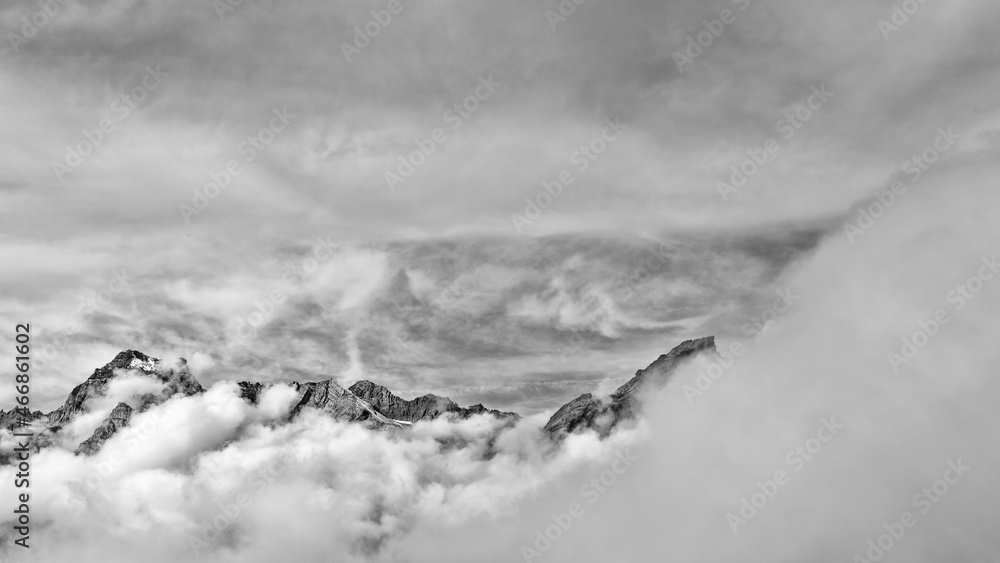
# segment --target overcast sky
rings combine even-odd
[[[524,323],[549,326],[540,350],[513,341],[511,355],[469,341],[450,347],[441,338],[471,330],[443,321],[429,333],[410,332],[410,343],[435,343],[404,370],[398,364],[374,373],[411,391],[448,393],[440,366],[458,359],[518,359],[501,370],[511,384],[534,369],[540,382],[573,371],[577,386],[530,406],[521,395],[494,398],[504,407],[546,408],[593,385],[595,379],[627,377],[681,338],[722,331],[735,332],[779,288],[781,272],[824,234],[838,237],[855,204],[896,179],[914,180],[901,170],[906,160],[932,146],[942,129],[959,134],[943,158],[995,159],[1000,119],[995,23],[1000,7],[986,0],[928,3],[895,28],[890,3],[791,1],[585,3],[563,19],[557,2],[402,2],[385,25],[374,20],[387,3],[301,0],[294,5],[248,0],[230,11],[202,2],[71,2],[46,18],[32,2],[5,3],[0,12],[8,43],[0,56],[4,135],[0,142],[2,227],[0,315],[9,323],[32,321],[54,377],[39,385],[36,398],[50,408],[75,383],[124,348],[199,359],[205,381],[234,376],[251,353],[230,335],[323,238],[337,248],[267,323],[251,348],[291,367],[265,375],[258,360],[253,376],[283,379],[372,375],[370,346],[388,331],[373,311],[399,321],[383,298],[407,287],[440,318],[442,293],[465,274],[465,301],[446,300],[454,316],[523,336]],[[689,261],[656,277],[656,306],[614,298],[618,319],[604,327],[585,321],[583,302],[642,269],[645,253],[670,240]],[[567,364],[558,346],[577,334],[604,339],[605,356]],[[742,187],[720,195],[733,170],[766,147],[777,148]],[[228,184],[213,197],[197,200],[214,175]],[[733,274],[716,287],[704,281],[709,269]],[[401,156],[420,163],[398,183]],[[116,274],[131,276],[128,289],[114,293]],[[103,290],[110,302],[82,305]],[[525,198],[547,205],[537,217]],[[448,255],[452,263],[427,261],[431,255]],[[481,388],[460,397],[478,403]],[[560,195],[549,203],[542,182]],[[53,339],[73,326],[64,346]],[[685,275],[702,278],[685,286],[677,281]],[[566,186],[550,187],[565,170]],[[751,235],[764,243],[739,247]],[[412,158],[421,145],[432,155]]]
[[[123,432],[90,458],[54,446],[32,455],[32,549],[12,556],[18,561],[517,561],[576,502],[586,510],[538,561],[706,561],[857,561],[910,510],[918,520],[881,560],[924,563],[1000,561],[994,502],[1000,492],[997,396],[1000,210],[1000,4],[993,0],[654,0],[564,1],[246,0],[230,10],[224,0],[7,0],[0,4],[0,328],[7,362],[15,323],[32,324],[32,409],[51,410],[79,383],[123,349],[137,349],[170,362],[184,356],[207,391],[136,414],[132,426],[149,432],[132,448]],[[400,433],[377,432],[311,412],[282,425],[295,393],[276,385],[258,406],[242,401],[232,380],[377,382],[408,398],[431,392],[526,415],[506,431],[489,417],[420,423]],[[555,446],[539,432],[553,410],[583,392],[607,393],[684,339],[710,335],[747,351],[713,381],[703,375],[719,358],[702,357],[681,367],[639,420],[604,440],[582,432]],[[287,466],[198,559],[190,543],[284,453]],[[62,439],[105,414],[144,383],[118,382]],[[732,519],[781,469],[792,479],[737,528]],[[922,512],[916,501],[956,463],[971,468]],[[582,485],[610,476],[616,484],[591,504]],[[11,520],[0,522],[0,558],[10,546]],[[0,383],[0,409],[13,406],[14,388]],[[843,427],[830,441],[818,442],[828,419]],[[616,469],[625,451],[638,458],[625,475]],[[13,515],[15,495],[2,494],[0,514]],[[808,464],[789,454],[820,443]],[[16,469],[4,466],[0,481],[11,484]]]

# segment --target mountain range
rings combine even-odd
[[[159,392],[137,393],[113,407],[107,416],[75,450],[77,455],[91,455],[99,451],[107,440],[129,425],[133,414],[155,408],[176,395],[190,396],[204,393],[205,389],[193,376],[185,360],[181,359],[177,365],[168,366],[156,358],[134,350],[125,350],[73,389],[62,406],[49,413],[19,407],[6,411],[0,410],[0,427],[10,430],[29,428],[35,435],[31,442],[36,451],[54,443],[66,425],[94,409],[97,402],[106,396],[112,383],[128,374],[141,375],[163,385]],[[402,399],[383,386],[363,379],[346,389],[332,379],[303,383],[280,383],[238,382],[241,398],[251,404],[257,405],[265,391],[277,385],[289,385],[297,394],[284,420],[292,420],[306,409],[316,409],[335,419],[362,424],[381,429],[401,429],[421,421],[431,420],[442,416],[464,419],[477,415],[490,415],[511,426],[521,418],[518,414],[489,409],[481,404],[463,408],[447,397],[429,394],[410,400]],[[621,422],[638,418],[645,395],[668,384],[671,375],[682,363],[698,354],[715,352],[714,336],[683,342],[642,369],[607,398],[584,394],[559,408],[543,428],[543,432],[554,441],[560,441],[570,434],[593,429],[602,437],[607,437]],[[0,454],[0,463],[9,463],[9,453]]]

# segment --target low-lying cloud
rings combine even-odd
[[[908,511],[916,523],[886,551],[886,561],[989,561],[998,549],[989,499],[1000,490],[995,470],[999,458],[988,430],[997,424],[994,376],[998,289],[987,285],[896,374],[887,356],[945,301],[953,286],[975,275],[1000,242],[1000,233],[985,210],[1000,203],[989,182],[997,168],[973,163],[939,170],[857,244],[834,234],[783,280],[803,297],[740,356],[696,403],[689,403],[681,389],[696,384],[701,363],[684,368],[652,402],[644,420],[602,442],[592,435],[573,436],[559,447],[539,438],[546,412],[505,430],[489,417],[420,423],[398,432],[374,431],[309,412],[288,425],[276,423],[292,396],[275,389],[257,408],[239,399],[234,384],[219,383],[202,396],[176,398],[135,418],[134,427],[148,432],[92,490],[87,484],[125,445],[125,436],[113,438],[99,455],[87,459],[53,447],[34,456],[35,525],[31,558],[15,552],[12,560],[149,561],[268,561],[273,559],[367,561],[503,561],[650,560],[667,552],[680,559],[708,561],[858,560]],[[943,496],[933,487],[947,476],[953,483]],[[829,420],[841,427],[832,439],[822,429]],[[951,463],[969,468],[957,482],[955,478]],[[733,533],[730,513],[746,520]],[[770,486],[779,470],[788,474],[780,485]],[[0,479],[9,481],[11,468],[2,469]]]

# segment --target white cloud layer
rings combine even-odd
[[[375,432],[310,413],[291,424],[272,424],[291,396],[278,390],[257,409],[239,400],[233,384],[219,384],[202,396],[175,399],[135,419],[135,429],[148,435],[113,464],[113,453],[127,447],[125,436],[114,438],[98,456],[83,459],[53,448],[34,456],[34,545],[29,558],[15,551],[12,560],[146,561],[197,560],[190,541],[215,519],[225,530],[198,550],[210,561],[328,560],[359,561],[510,561],[523,559],[523,545],[539,551],[539,561],[650,560],[667,552],[680,559],[708,561],[851,560],[909,511],[917,523],[889,549],[893,561],[990,561],[999,548],[990,501],[1000,490],[994,467],[1000,460],[988,429],[1000,422],[994,405],[997,325],[993,320],[1000,298],[992,278],[960,308],[947,299],[956,285],[992,272],[984,266],[1000,243],[1000,230],[984,210],[1000,203],[990,183],[998,167],[971,162],[939,169],[876,222],[861,242],[833,235],[785,280],[802,299],[690,404],[683,389],[698,385],[698,363],[684,369],[654,401],[644,422],[601,443],[593,435],[573,437],[558,449],[537,438],[544,416],[531,417],[495,438],[498,425],[488,418],[422,423],[398,433]],[[949,318],[897,373],[888,359],[940,308]],[[789,478],[734,532],[730,517],[781,469]],[[551,546],[537,536],[572,512],[570,525]],[[71,495],[70,483],[89,478],[101,485],[82,500]],[[932,487],[946,476],[954,482],[943,495]],[[970,467],[958,481],[948,462]],[[244,501],[230,526],[223,515]],[[842,427],[831,436],[823,421]],[[92,476],[111,463],[108,477]],[[0,480],[10,481],[11,469],[3,468]]]

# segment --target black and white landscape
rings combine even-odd
[[[0,5],[0,84],[4,133],[0,144],[0,411],[0,562],[447,563],[696,561],[701,562],[1000,563],[999,473],[1000,329],[1000,4],[986,0],[801,0],[460,2],[265,0],[11,0]]]

